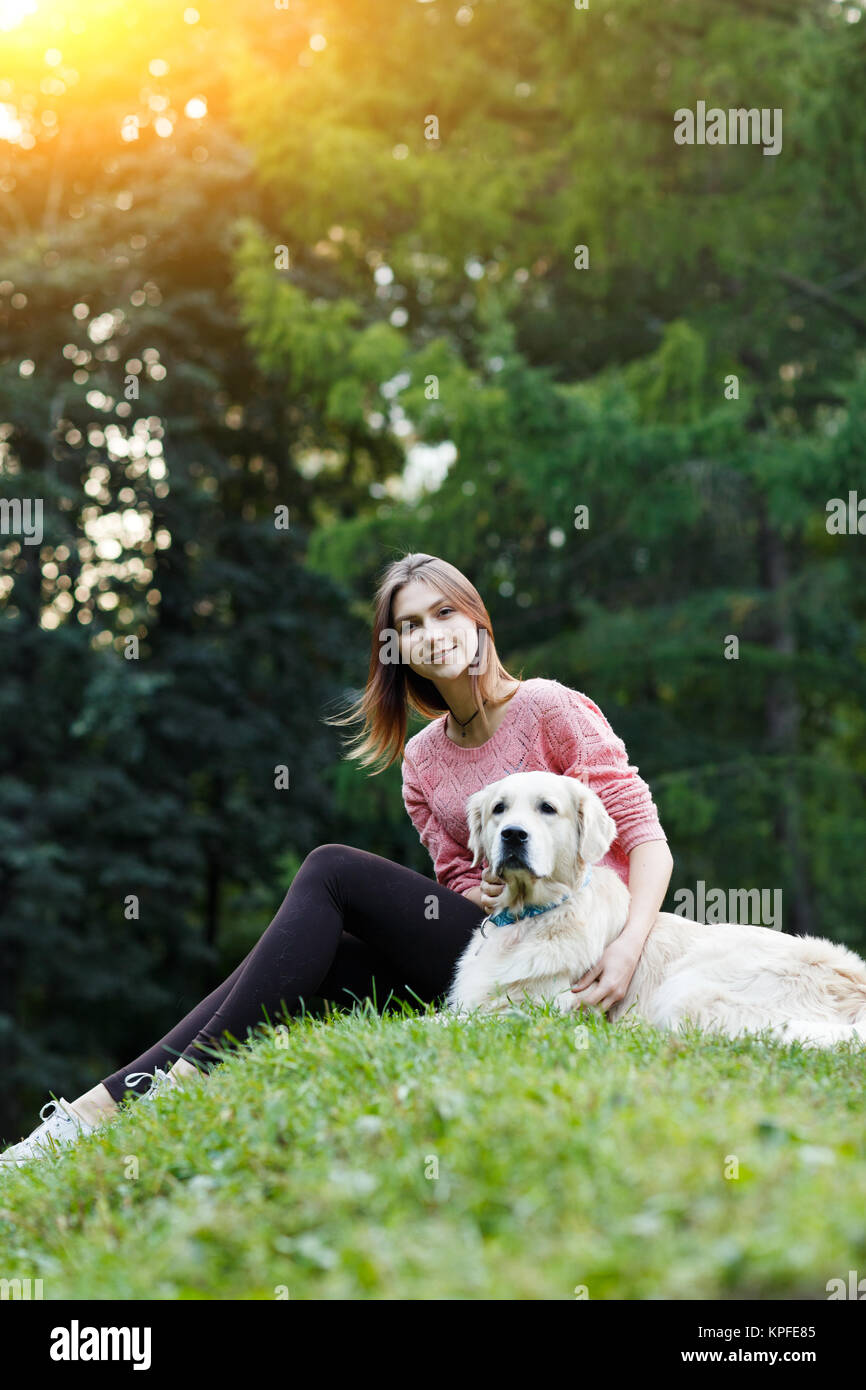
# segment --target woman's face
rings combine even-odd
[[[413,580],[397,591],[393,601],[394,626],[399,637],[401,659],[419,675],[437,682],[455,679],[464,673],[476,657],[479,639],[474,620],[456,609],[451,601],[444,597],[436,586],[420,580]]]

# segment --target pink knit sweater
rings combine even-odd
[[[649,788],[629,761],[623,744],[591,698],[552,679],[537,677],[521,682],[495,734],[479,747],[460,747],[445,732],[447,713],[433,720],[406,742],[402,767],[402,797],[422,843],[431,854],[437,882],[457,893],[480,884],[484,861],[472,868],[464,806],[470,794],[509,774],[522,771],[544,770],[575,777],[596,792],[617,825],[617,836],[602,863],[616,872],[628,886],[629,870],[628,853],[643,841],[666,840]]]

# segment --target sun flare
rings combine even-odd
[[[14,29],[28,16],[36,12],[37,8],[36,0],[0,0],[0,31],[8,31]]]

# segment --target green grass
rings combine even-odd
[[[583,1024],[528,1004],[510,1017],[435,1025],[421,1015],[379,1017],[371,1007],[267,1030],[186,1091],[124,1104],[119,1120],[60,1156],[0,1175],[0,1242],[4,1277],[42,1278],[45,1299],[347,1299],[573,1299],[582,1285],[591,1299],[826,1298],[827,1279],[866,1269],[866,1138],[861,1117],[865,1053],[845,1046],[830,1051],[612,1025],[592,1014]]]

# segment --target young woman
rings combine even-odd
[[[648,787],[628,762],[624,746],[590,698],[551,679],[518,680],[505,669],[496,652],[489,615],[476,589],[456,567],[431,555],[415,552],[390,564],[377,592],[368,680],[364,693],[345,716],[326,721],[338,725],[366,719],[349,756],[382,772],[402,753],[403,802],[433,860],[437,881],[372,853],[343,844],[320,845],[306,857],[271,924],[235,971],[157,1043],[71,1103],[60,1097],[29,1137],[0,1155],[0,1164],[20,1166],[112,1120],[127,1090],[149,1097],[218,1065],[218,1053],[282,1010],[297,1015],[313,995],[344,1008],[368,996],[378,1001],[439,1002],[451,983],[454,967],[483,914],[492,913],[504,885],[485,868],[471,866],[464,806],[469,794],[514,771],[543,769],[578,777],[599,794],[619,830],[605,861],[630,887],[631,907],[625,930],[574,987],[583,1002],[604,1012],[625,995],[650,927],[664,898],[673,863]],[[404,747],[408,707],[431,719]]]

